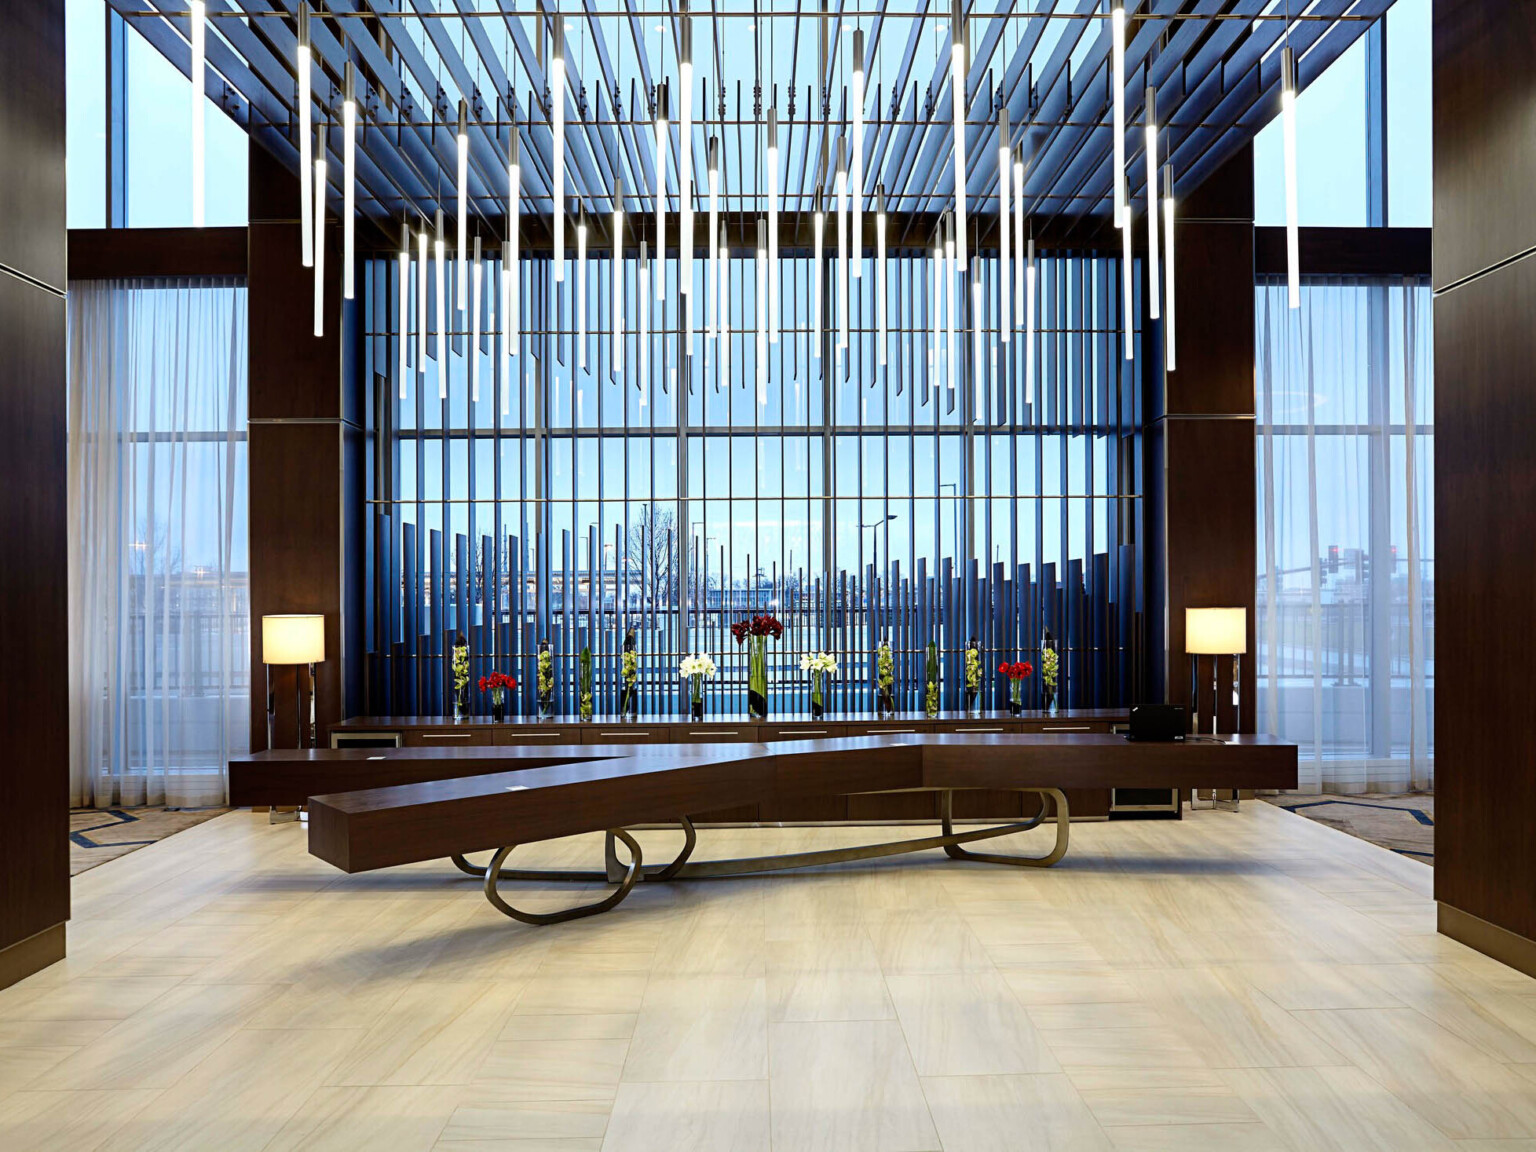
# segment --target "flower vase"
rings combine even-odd
[[[973,717],[979,715],[979,692],[974,689],[967,689],[965,693],[965,710],[967,714]]]
[[[1010,686],[1009,710],[1011,715],[1016,717],[1022,714],[1023,708],[1021,695],[1022,689],[1022,680],[1013,680]]]
[[[464,689],[456,689],[453,696],[453,723],[461,723],[465,720],[467,713],[467,703]]]
[[[766,637],[752,637],[749,655],[747,694],[748,713],[752,719],[765,720],[768,715]]]
[[[702,696],[702,683],[703,677],[698,674],[691,678],[693,682],[690,705],[692,722],[702,722],[704,718],[704,708]]]
[[[553,715],[554,707],[553,698],[552,694],[544,694],[537,698],[538,717],[542,720],[550,719]]]
[[[814,672],[811,678],[811,716],[813,720],[821,720],[824,715],[823,678],[821,672]]]
[[[505,690],[496,690],[491,695],[491,714],[493,723],[500,723],[504,722],[506,714]]]
[[[877,714],[886,720],[895,716],[895,705],[893,692],[889,689],[881,689],[877,696]]]
[[[1054,716],[1057,714],[1057,696],[1055,687],[1046,687],[1043,691],[1043,704],[1045,712],[1049,715]]]
[[[940,708],[940,693],[937,681],[929,681],[925,693],[925,715],[930,719],[937,718]]]

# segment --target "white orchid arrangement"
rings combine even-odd
[[[702,655],[694,654],[683,658],[679,667],[680,674],[685,677],[692,677],[699,676],[712,679],[716,674],[716,665],[712,658],[706,654]]]
[[[817,653],[801,655],[800,667],[803,672],[809,672],[813,674],[835,675],[838,670],[838,665],[835,657],[825,652],[815,652]]]

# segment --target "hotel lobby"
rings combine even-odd
[[[1074,0],[837,5],[344,0],[30,0],[0,38],[0,336],[9,370],[0,395],[0,715],[12,746],[0,769],[0,1149],[281,1152],[1536,1152],[1536,761],[1528,705],[1536,357],[1536,6],[1504,0]]]

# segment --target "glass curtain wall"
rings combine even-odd
[[[846,351],[834,298],[835,259],[825,264],[818,333],[814,260],[786,254],[780,265],[777,322],[759,307],[755,254],[732,250],[718,339],[706,287],[709,262],[696,259],[692,355],[679,324],[674,260],[664,302],[645,301],[646,342],[640,341],[640,264],[628,256],[620,265],[623,341],[612,341],[613,261],[590,260],[583,365],[575,261],[556,284],[547,258],[523,262],[517,355],[486,336],[503,301],[484,290],[479,328],[453,304],[450,266],[446,373],[438,377],[435,268],[428,279],[426,360],[421,360],[416,264],[407,276],[404,390],[399,382],[399,263],[375,260],[367,277],[373,442],[369,710],[440,712],[446,703],[446,653],[462,636],[478,677],[493,668],[518,676],[524,709],[533,706],[533,651],[548,639],[556,661],[558,710],[573,711],[577,652],[594,651],[598,712],[616,710],[618,652],[631,629],[641,658],[641,711],[666,714],[685,709],[676,663],[687,652],[711,653],[722,673],[709,692],[712,712],[743,708],[746,660],[728,633],[732,621],[771,611],[789,630],[771,649],[774,713],[804,711],[809,694],[798,656],[825,649],[840,661],[830,708],[870,709],[873,649],[881,639],[893,645],[899,706],[919,708],[926,642],[940,645],[946,708],[960,708],[960,649],[974,637],[988,662],[1039,658],[1043,643],[1060,649],[1063,704],[1128,700],[1141,607],[1138,361],[1123,358],[1119,260],[1060,252],[1039,260],[1040,321],[1033,364],[1021,330],[1001,344],[995,261],[972,258],[984,285],[984,339],[972,341],[963,289],[952,338],[943,282],[936,303],[932,257],[908,251],[888,259],[889,326],[882,363],[872,259],[852,282]],[[981,699],[1001,707],[1006,690],[989,674]],[[499,284],[499,266],[488,262],[483,284]]]

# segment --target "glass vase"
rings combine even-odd
[[[1010,686],[1009,710],[1011,715],[1018,716],[1023,712],[1022,695],[1022,680],[1012,680]]]
[[[455,689],[452,702],[454,723],[460,723],[465,720],[467,713],[466,691],[462,689]]]
[[[767,686],[768,682],[766,648],[767,637],[752,637],[750,641],[747,690],[747,703],[749,716],[754,719],[766,719],[768,714]]]
[[[824,717],[823,673],[813,672],[811,678],[811,716],[813,720],[819,720]]]
[[[702,722],[704,718],[704,710],[702,694],[702,684],[703,676],[695,675],[692,679],[692,688],[690,704],[691,712],[691,719],[695,722]]]
[[[498,690],[491,693],[491,714],[493,723],[500,723],[505,720],[506,712],[505,690]]]

